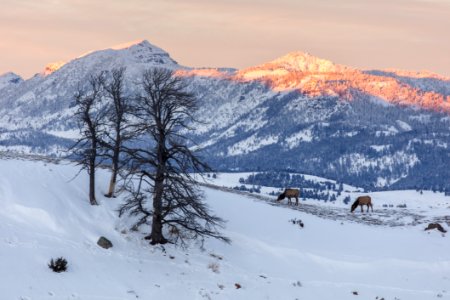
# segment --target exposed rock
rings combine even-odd
[[[436,229],[443,233],[444,233],[448,232],[438,223],[430,223],[426,229],[425,227],[425,230],[429,230]]]
[[[113,248],[113,245],[110,240],[109,240],[106,238],[102,236],[103,237],[100,237],[97,243],[100,247],[107,249],[111,248],[112,246]]]

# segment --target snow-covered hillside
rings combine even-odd
[[[129,231],[127,219],[119,219],[115,210],[123,198],[109,199],[103,198],[109,177],[107,171],[101,171],[98,177],[98,198],[100,205],[95,207],[89,206],[87,198],[87,179],[84,173],[73,179],[78,169],[74,165],[62,162],[58,164],[14,159],[0,160],[0,275],[2,279],[0,286],[0,298],[33,300],[46,299],[120,300],[124,299],[316,299],[320,300],[371,299],[394,299],[423,300],[450,297],[450,239],[437,231],[423,232],[423,226],[392,227],[384,226],[370,226],[353,222],[328,220],[282,206],[278,207],[240,195],[205,188],[206,200],[216,214],[228,220],[224,234],[232,239],[231,246],[215,240],[206,240],[202,249],[194,244],[185,250],[174,246],[152,247],[143,238],[146,233]],[[63,256],[70,262],[68,272],[59,274],[51,272],[47,265],[50,259]],[[101,235],[109,238],[115,246],[107,250],[97,247],[96,242]],[[291,219],[302,219],[304,227],[292,224]]]
[[[419,212],[426,213],[430,215],[445,215],[450,213],[450,196],[447,196],[443,193],[428,191],[404,190],[372,192],[370,193],[377,207],[381,209],[386,207],[394,209],[400,209],[396,206],[407,204],[407,208]],[[249,189],[255,186],[250,184],[243,184],[238,181],[242,178],[246,178],[250,175],[259,173],[257,172],[236,172],[232,173],[211,173],[204,182],[221,187],[234,188],[243,185]],[[367,194],[368,192],[363,192],[364,189],[344,184],[342,193],[337,197],[336,201],[320,201],[301,196],[303,203],[313,203],[316,205],[324,205],[334,207],[348,208],[349,204],[345,204],[343,201],[347,196],[355,200],[358,196]],[[285,189],[268,186],[259,186],[260,190],[260,195],[275,199],[278,194]],[[335,181],[320,177],[304,174],[299,174],[306,178],[315,182],[320,183],[329,182],[336,183]],[[292,188],[304,189],[301,186],[292,186]],[[216,174],[216,178],[211,177],[211,174]]]

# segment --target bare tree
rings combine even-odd
[[[103,126],[105,118],[105,113],[101,105],[103,91],[104,79],[103,72],[98,75],[90,77],[85,87],[79,87],[75,95],[77,110],[75,114],[77,119],[81,136],[71,148],[83,169],[86,169],[89,175],[89,200],[91,205],[98,205],[95,194],[95,171],[98,164],[100,137],[101,127]]]
[[[102,146],[108,150],[105,155],[111,159],[111,177],[108,191],[105,197],[112,197],[114,196],[118,173],[120,168],[120,156],[123,143],[131,139],[134,135],[132,130],[130,130],[131,125],[128,118],[132,108],[129,97],[125,96],[125,67],[111,70],[111,78],[105,82],[104,86],[106,97],[108,101],[106,115],[107,113],[108,125],[106,128],[102,142]]]
[[[127,180],[130,196],[120,210],[120,215],[126,212],[139,217],[135,226],[147,224],[151,216],[151,232],[148,237],[152,244],[163,244],[169,241],[164,235],[163,228],[167,224],[167,231],[174,236],[172,241],[209,236],[229,242],[229,239],[220,234],[216,228],[223,226],[224,221],[220,218],[211,214],[206,204],[202,202],[202,195],[192,174],[211,170],[187,146],[186,131],[193,130],[188,126],[195,121],[192,114],[197,109],[197,101],[193,94],[186,92],[186,85],[181,78],[174,76],[172,71],[165,69],[152,69],[145,72],[142,79],[142,93],[136,98],[135,117],[138,121],[139,130],[142,134],[142,142],[146,141],[146,147],[128,149],[128,153],[132,156],[133,162],[130,166],[132,179]],[[153,207],[146,207],[150,199]]]

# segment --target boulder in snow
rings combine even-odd
[[[112,246],[113,248],[113,245],[110,240],[109,240],[106,238],[102,236],[103,237],[100,237],[97,243],[100,247],[107,249],[111,248]]]

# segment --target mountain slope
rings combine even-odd
[[[420,107],[440,111],[450,112],[450,79],[430,73],[412,73],[397,71],[388,72],[380,71],[363,71],[336,64],[301,52],[294,52],[268,63],[258,66],[239,71],[236,78],[247,80],[259,80],[268,84],[275,90],[279,91],[292,90],[299,90],[303,93],[314,97],[321,96],[337,96],[348,101],[356,100],[366,97],[378,98],[389,103]]]
[[[180,66],[163,50],[144,40],[90,53],[70,61],[50,66],[44,72],[16,85],[5,87],[0,94],[0,150],[11,150],[55,155],[72,143],[71,139],[78,133],[73,116],[75,109],[73,96],[78,85],[86,82],[90,75],[121,66],[127,67],[126,80],[129,94],[136,92],[136,84],[142,71],[151,67],[170,68],[189,82],[189,89],[201,101],[196,116],[201,122],[190,135],[209,162],[217,169],[262,170],[294,170],[323,176],[369,188],[419,188],[450,189],[450,184],[445,180],[450,174],[444,166],[450,164],[450,158],[446,153],[450,143],[449,128],[450,79],[433,74],[392,71],[364,71],[344,66],[300,52],[294,52],[264,64],[243,70],[227,69],[197,69]]]
[[[175,61],[171,59],[169,55],[161,49],[145,41],[141,41],[137,43],[90,53],[59,66],[51,73],[47,67],[43,72],[24,82],[17,88],[6,88],[0,97],[0,111],[4,112],[0,118],[0,127],[10,130],[29,128],[43,130],[50,128],[63,131],[74,127],[74,122],[70,119],[73,114],[74,95],[78,84],[82,84],[88,80],[89,76],[97,74],[102,71],[106,71],[123,66],[128,68],[129,79],[138,77],[145,68],[161,66],[172,68],[180,68]],[[14,115],[14,123],[9,119]]]
[[[8,73],[7,73],[0,75],[0,91],[3,89],[20,84],[24,80],[19,76],[11,72],[10,72]]]

